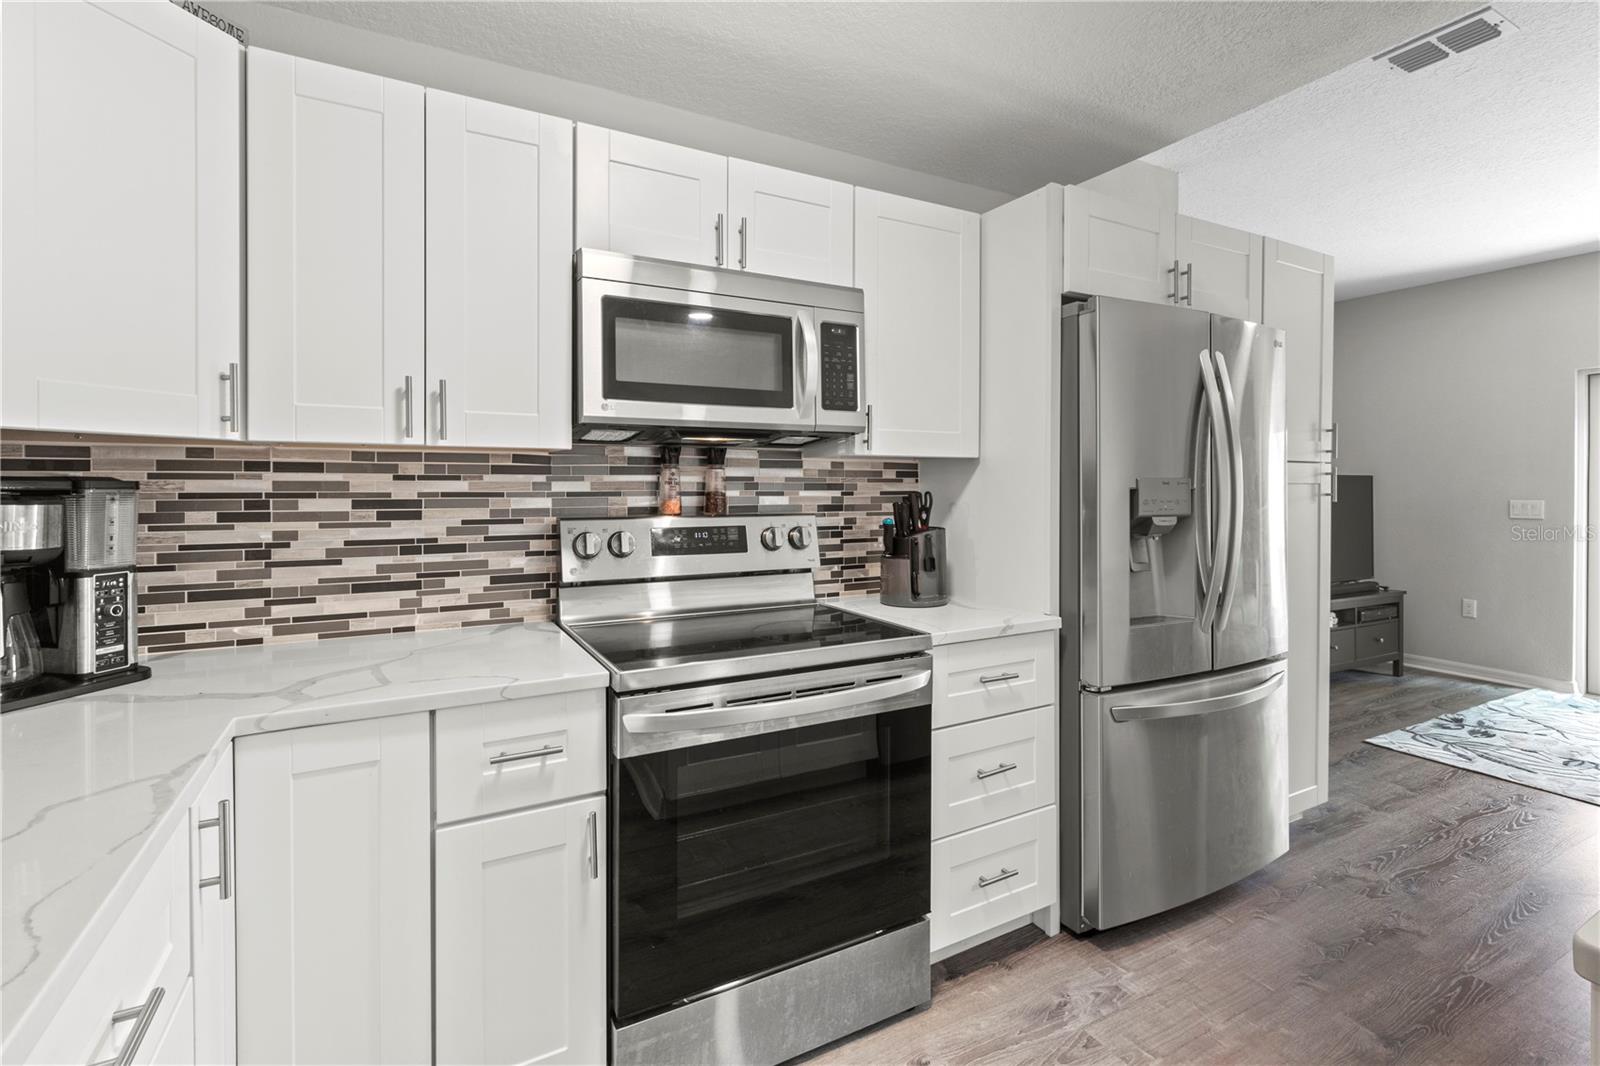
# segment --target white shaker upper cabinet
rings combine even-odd
[[[607,1052],[605,798],[600,796],[439,829],[435,843],[438,1059],[441,1064],[603,1063]]]
[[[1332,393],[1334,274],[1332,257],[1269,238],[1264,241],[1264,262],[1262,322],[1284,330],[1287,377],[1286,420],[1287,439],[1286,458],[1291,461],[1328,462],[1332,452]]]
[[[709,266],[727,266],[730,234],[727,216],[728,170],[727,157],[580,123],[576,135],[576,247],[587,247]]]
[[[855,194],[856,280],[865,297],[865,390],[869,408],[868,434],[848,439],[842,447],[874,455],[918,457],[978,457],[979,442],[979,215],[858,187]]]
[[[1293,816],[1328,799],[1329,684],[1330,656],[1329,608],[1330,572],[1330,470],[1322,465],[1288,463],[1285,528],[1289,648],[1287,677],[1289,813]]]
[[[424,104],[421,86],[253,48],[247,65],[249,433],[253,439],[316,442],[403,443],[424,440]]]
[[[0,423],[8,427],[219,438],[236,436],[233,380],[223,380],[240,361],[240,167],[242,50],[234,39],[169,3],[71,3],[0,3],[0,93],[3,97],[0,294]]]
[[[1181,277],[1180,302],[1213,313],[1260,323],[1262,314],[1262,259],[1263,239],[1258,235],[1179,214],[1176,224],[1175,257],[1189,273]]]
[[[429,721],[426,712],[240,737],[235,743],[238,1053],[240,1063],[424,1063],[431,1060],[431,837]]]
[[[427,253],[427,439],[430,444],[566,449],[571,441],[572,123],[527,111],[431,89],[426,93]]]
[[[1162,202],[1125,200],[1078,186],[1070,186],[1065,190],[1064,291],[1153,302],[1174,303],[1176,206]]]
[[[854,281],[853,187],[849,184],[739,159],[728,160],[729,264],[752,272],[849,287]]]

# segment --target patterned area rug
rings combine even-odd
[[[1600,806],[1600,700],[1536,689],[1531,689],[1369,739],[1368,743],[1529,786]]]

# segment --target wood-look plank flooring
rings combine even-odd
[[[1289,853],[1246,881],[1166,915],[1080,938],[1023,929],[935,966],[932,1005],[820,1050],[807,1061],[820,1064],[1225,1063],[1587,1063],[1589,986],[1571,969],[1570,937],[1600,903],[1600,810],[1577,801],[1362,743],[1371,736],[1515,690],[1419,673],[1402,678],[1352,672],[1336,676],[1332,689],[1330,800],[1293,823]]]

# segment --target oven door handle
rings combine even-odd
[[[621,718],[623,728],[631,734],[659,734],[738,726],[806,716],[828,715],[830,721],[879,713],[876,703],[916,692],[930,684],[932,670],[922,669],[909,675],[825,693],[736,706],[680,711],[624,713]],[[842,715],[834,713],[846,709],[859,709],[854,713]]]

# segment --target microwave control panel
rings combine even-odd
[[[859,407],[859,327],[853,324],[824,321],[820,324],[821,372],[821,405],[824,410],[837,411],[856,411]]]

